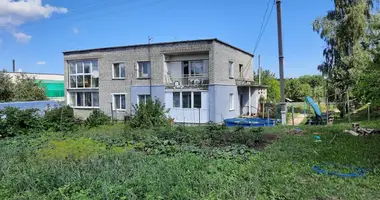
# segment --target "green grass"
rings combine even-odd
[[[185,129],[193,141],[189,141],[185,138],[183,143],[167,144],[174,141],[161,140],[164,142],[156,141],[157,137],[169,137],[163,133],[157,134],[161,130],[131,131],[125,133],[123,125],[107,126],[95,129],[66,134],[60,133],[47,133],[0,140],[0,199],[200,199],[380,199],[380,136],[356,137],[342,133],[343,129],[350,128],[350,124],[342,124],[328,127],[300,126],[306,135],[289,135],[285,133],[295,127],[277,127],[264,129],[264,134],[275,133],[282,137],[263,151],[253,151],[257,153],[233,156],[236,151],[233,147],[211,147],[209,141],[204,143],[209,146],[200,146],[202,140],[201,127],[189,127]],[[354,165],[370,169],[363,178],[344,178],[317,174],[311,168],[325,162],[332,162],[342,165]],[[167,148],[154,153],[146,153],[146,144],[151,141],[160,148]],[[380,122],[362,122],[366,126],[380,129]],[[315,142],[313,133],[318,133],[321,137],[322,142]],[[132,134],[134,138],[142,141],[131,141]],[[192,146],[193,150],[184,150]],[[336,169],[344,171],[348,169]]]

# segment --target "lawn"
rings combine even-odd
[[[21,136],[0,140],[0,199],[380,199],[380,136],[356,137],[342,133],[345,128],[349,128],[349,123],[328,127],[300,126],[305,133],[301,135],[286,134],[294,127],[279,127],[263,129],[263,135],[278,134],[279,138],[261,150],[250,142],[260,140],[261,134],[256,130],[231,130],[237,135],[211,135],[209,127],[171,127],[171,132],[166,129],[136,130],[125,129],[121,124],[70,133],[46,133]],[[352,172],[351,168],[341,166],[348,165],[358,166],[366,169],[365,177],[347,178],[318,174],[313,169],[314,165],[324,166],[325,162],[333,162],[341,167],[325,166],[332,170],[346,172]],[[380,128],[380,122],[364,122],[364,126]],[[321,138],[322,142],[316,142],[314,138],[316,132]],[[246,139],[247,135],[257,138],[251,141]]]

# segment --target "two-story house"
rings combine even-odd
[[[243,115],[253,115],[257,113],[260,95],[266,97],[266,87],[253,85],[253,55],[243,50],[216,39],[197,40],[135,45],[83,50],[64,52],[65,80],[66,102],[74,108],[75,115],[86,118],[95,109],[99,109],[116,118],[121,119],[125,116],[133,113],[133,105],[145,101],[150,98],[156,99],[165,104],[166,108],[170,109],[169,115],[177,122],[194,123],[221,122],[225,119],[237,117]]]

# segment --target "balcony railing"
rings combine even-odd
[[[175,87],[194,87],[207,86],[209,83],[209,76],[206,74],[194,74],[192,75],[185,75],[181,77],[177,77],[169,76],[169,74],[166,81],[166,85],[168,86]]]

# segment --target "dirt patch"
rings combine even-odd
[[[281,137],[277,134],[264,134],[262,140],[263,141],[257,142],[253,145],[254,150],[255,149],[260,150],[264,150],[266,146],[270,145],[271,144],[275,141],[279,139]]]
[[[287,134],[296,135],[305,135],[306,134],[305,131],[302,130],[302,129],[296,128],[298,129],[292,129],[286,132]]]

